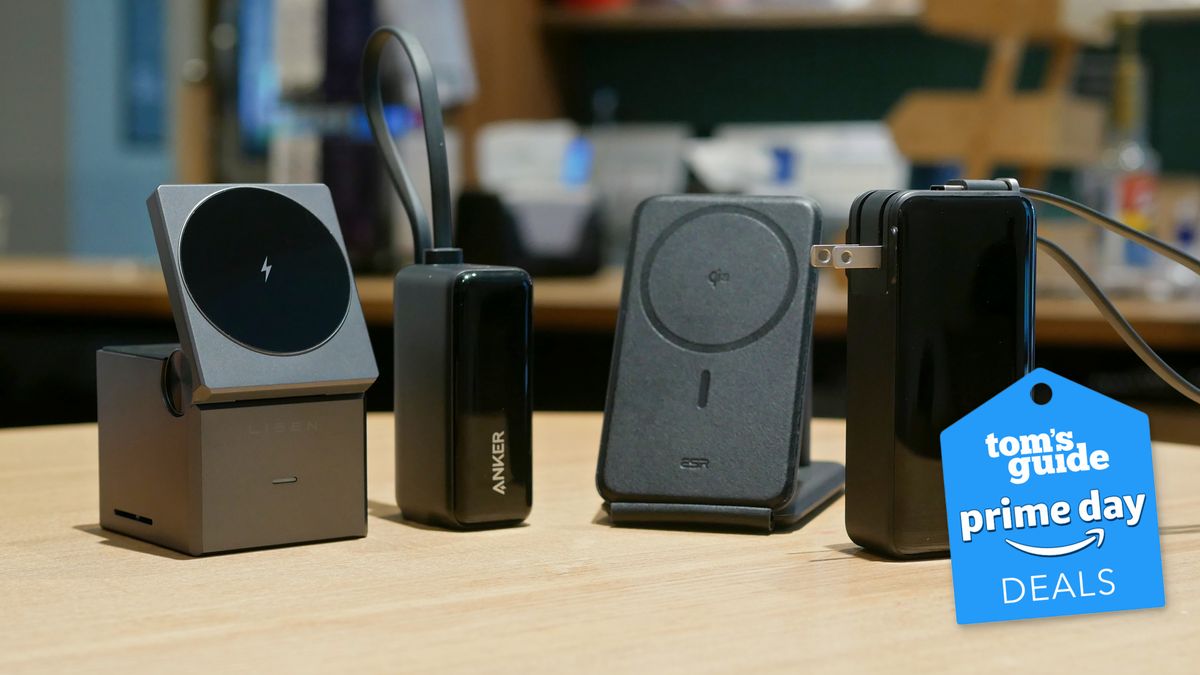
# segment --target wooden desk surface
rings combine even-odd
[[[450,532],[404,524],[393,504],[391,418],[385,414],[369,418],[369,532],[365,539],[193,559],[99,529],[97,522],[96,430],[93,425],[0,430],[0,672],[39,671],[413,671],[448,670],[670,672],[757,670],[800,672],[924,671],[929,672],[1195,672],[1200,646],[1200,448],[1159,444],[1155,450],[1167,604],[1163,609],[967,627],[954,624],[949,561],[883,562],[858,552],[845,535],[841,498],[799,531],[771,535],[619,529],[607,525],[593,483],[600,424],[599,414],[539,414],[535,416],[535,508],[525,527],[473,533]],[[841,459],[844,435],[841,421],[814,421],[815,457]]]
[[[0,312],[19,312],[168,318],[170,309],[160,268],[143,263],[100,261],[71,261],[56,259],[0,258]],[[594,277],[537,279],[534,285],[534,317],[537,327],[545,329],[592,331],[611,331],[615,326],[623,277],[620,269],[609,269]],[[1038,298],[1036,333],[1039,345],[1114,347],[1124,343],[1085,298]],[[1200,302],[1189,300],[1164,301],[1126,300],[1116,304],[1152,345],[1160,349],[1200,350]],[[814,332],[817,337],[838,338],[846,334],[846,296],[843,289],[827,280],[819,286]],[[373,325],[388,325],[392,320],[392,282],[389,277],[359,277],[357,284],[366,320]]]

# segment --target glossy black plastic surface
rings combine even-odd
[[[929,498],[897,501],[897,523],[909,522],[937,534],[940,542],[945,528],[944,486],[940,468],[940,432],[1030,371],[1033,357],[1033,230],[1020,199],[956,199],[917,197],[907,200],[900,210],[897,250],[899,255],[896,393],[896,452],[911,455],[914,461],[897,463],[897,487]],[[923,460],[938,461],[937,470],[927,471]]]
[[[851,270],[848,347],[847,528],[852,538],[863,546],[896,556],[944,553],[948,548],[939,433],[1028,372],[1033,363],[1033,316],[1035,223],[1031,203],[1017,194],[922,191],[866,194],[855,206],[862,209],[850,238],[858,243],[884,245],[881,270]]]
[[[489,524],[523,520],[529,514],[532,498],[531,405],[529,355],[532,322],[531,281],[522,270],[510,268],[485,268],[465,271],[456,278],[453,291],[454,333],[453,377],[454,419],[454,495],[456,520],[465,525]]]
[[[949,201],[943,198],[918,197],[907,200],[900,211],[897,247],[900,258],[896,288],[899,304],[897,354],[897,441],[914,454],[940,458],[939,433],[1028,372],[1032,362],[1033,230],[1019,199],[978,199]]]

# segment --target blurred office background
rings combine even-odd
[[[384,22],[407,26],[430,50],[447,116],[457,235],[470,261],[519,264],[535,273],[535,406],[539,409],[602,409],[630,218],[644,196],[680,191],[806,194],[822,202],[827,242],[842,238],[850,201],[866,189],[927,185],[960,175],[1016,175],[1025,183],[1072,195],[1195,253],[1200,250],[1200,88],[1200,2],[1089,0],[44,0],[0,5],[0,426],[94,420],[94,350],[103,345],[175,340],[143,201],[158,184],[201,182],[323,182],[330,186],[355,270],[382,375],[367,397],[372,410],[391,409],[390,275],[413,255],[406,223],[370,138],[359,102],[359,57],[368,32]],[[1137,361],[1063,274],[1046,263],[1039,266],[1039,364],[1150,411],[1159,437],[1200,442],[1200,415]],[[1041,228],[1082,259],[1177,370],[1200,382],[1200,279],[1048,209],[1039,210]],[[844,415],[844,278],[824,276],[816,330],[816,412],[826,416]],[[393,133],[422,187],[425,177],[420,121],[399,50],[389,51],[385,91]]]

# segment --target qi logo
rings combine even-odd
[[[718,268],[710,272],[707,277],[710,284],[715,288],[721,283],[728,282],[730,279],[730,274]]]
[[[272,269],[272,265],[269,264],[269,256],[265,257],[260,271],[264,273],[264,284],[268,281],[270,273]]]

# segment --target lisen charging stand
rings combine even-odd
[[[147,201],[180,344],[101,348],[97,355],[100,523],[104,528],[194,555],[366,535],[364,392],[378,375],[343,240],[328,189],[322,185],[169,185],[159,187]]]

